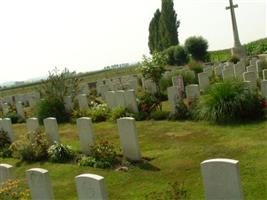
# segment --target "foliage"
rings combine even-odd
[[[170,117],[171,120],[183,120],[190,119],[191,117],[191,113],[189,109],[183,100],[180,100],[177,106],[176,107],[176,112],[172,115]]]
[[[21,123],[25,122],[25,121],[18,113],[17,115],[16,106],[14,105],[9,105],[9,109],[8,107],[9,112],[2,117],[6,118],[10,118],[12,123],[12,124]]]
[[[117,155],[113,144],[107,141],[101,141],[101,142],[90,147],[90,156],[83,156],[79,162],[79,165],[82,166],[88,166],[98,168],[110,168],[117,162],[116,155]]]
[[[151,112],[155,111],[159,109],[161,109],[161,101],[156,97],[155,96],[148,93],[146,93],[139,97],[138,102],[138,106],[140,115],[139,116],[140,120],[148,118]]]
[[[167,88],[172,86],[172,78],[170,77],[166,77],[168,78],[163,78],[161,79],[159,85],[160,83],[160,91],[167,91]]]
[[[250,56],[256,55],[264,53],[267,53],[267,38],[262,38],[264,39],[261,39],[248,43],[244,45],[246,52],[247,55]]]
[[[196,74],[203,72],[203,67],[204,69],[203,63],[196,61],[191,61],[188,65],[189,69],[193,70],[195,73]]]
[[[150,117],[151,119],[156,120],[164,120],[168,119],[169,113],[170,112],[160,110],[156,110],[156,111],[151,112]]]
[[[187,64],[189,60],[189,57],[187,53],[184,48],[184,47],[178,45],[176,46],[172,46],[165,50],[164,52],[167,56],[167,63],[170,65],[174,65],[181,66]]]
[[[110,114],[110,119],[111,121],[116,122],[117,119],[124,117],[131,117],[133,116],[132,112],[131,114],[127,108],[119,107],[117,107],[113,109],[112,110]]]
[[[174,5],[173,0],[162,0],[161,14],[160,16],[159,25],[159,29],[161,46],[163,50],[168,48],[171,46],[177,45],[179,44],[178,37],[178,33],[177,29],[179,28],[180,23],[181,22],[177,20],[177,15],[174,9]]]
[[[5,182],[1,185],[0,192],[0,199],[3,200],[30,200],[30,194],[29,189],[25,189],[24,186],[25,185],[24,181],[16,179],[14,180],[9,180]]]
[[[207,54],[209,54],[209,60],[212,62],[224,62],[229,60],[230,58],[231,60],[231,53],[230,49],[227,49],[223,50],[211,51]]]
[[[187,69],[181,69],[183,70],[178,70],[178,71],[174,73],[177,75],[183,76],[182,77],[184,82],[184,86],[191,84],[195,84],[199,82],[198,81],[194,72],[193,70],[193,72]]]
[[[193,37],[189,37],[185,42],[185,48],[190,55],[191,53],[191,55],[194,60],[201,61],[205,61],[206,58],[208,54],[207,50],[208,48],[208,41],[201,36],[197,37],[195,36],[191,36]]]
[[[43,120],[48,117],[55,117],[59,123],[69,121],[70,117],[70,115],[66,110],[63,102],[58,99],[54,98],[56,99],[44,99],[38,102],[36,106],[36,114],[38,118],[40,123],[43,123]]]
[[[234,56],[233,56],[228,60],[231,62],[235,64],[239,62],[240,60],[238,57]]]
[[[18,157],[22,160],[31,162],[36,161],[41,161],[45,160],[49,157],[48,156],[47,152],[49,145],[46,135],[44,133],[36,132],[36,133],[32,135],[26,134],[28,135],[22,135],[19,139],[12,143],[11,148],[13,152],[13,155]]]
[[[152,58],[149,58],[145,56],[143,56],[143,60],[139,69],[142,74],[144,78],[149,79],[156,83],[157,87],[159,84],[159,82],[162,77],[162,76],[165,71],[164,64],[165,66],[166,62],[167,59],[165,55],[161,53],[155,52],[154,54],[153,52]]]
[[[48,80],[43,81],[40,87],[40,91],[42,95],[43,96],[47,99],[52,100],[56,99],[62,102],[64,102],[64,96],[72,96],[73,98],[78,94],[79,90],[79,85],[81,80],[76,76],[76,72],[71,72],[67,69],[66,68],[61,72],[56,68],[51,71],[49,71],[49,75],[47,79]]]
[[[207,94],[200,97],[194,110],[194,117],[197,119],[202,119],[214,122],[221,123],[229,122],[250,120],[259,119],[264,116],[264,112],[265,104],[261,98],[256,93],[251,91],[244,83],[236,80],[231,81],[227,81],[222,83],[213,84],[207,92]]]
[[[159,25],[160,16],[161,14],[159,9],[158,8],[154,14],[154,16],[151,21],[149,25],[149,40],[148,44],[150,51],[151,55],[154,52],[158,52],[162,51],[161,43],[160,42]]]
[[[72,114],[72,117],[76,119],[82,117],[89,117],[91,118],[93,122],[99,122],[106,121],[108,119],[109,115],[109,110],[106,104],[98,104],[88,110],[74,110]]]
[[[57,142],[54,143],[54,144],[49,147],[48,152],[48,156],[50,161],[58,163],[62,163],[67,162],[71,160],[75,157],[75,154],[71,147],[72,146],[62,144]]]
[[[168,184],[168,188],[166,191],[162,192],[155,192],[151,193],[145,197],[147,198],[145,199],[162,200],[184,200],[189,199],[189,194],[186,188],[185,187],[184,183],[174,182],[175,183],[170,183]]]
[[[11,142],[7,134],[7,133],[2,130],[0,130],[0,157],[4,157],[3,158],[7,157],[11,157],[12,153],[12,152],[9,147],[10,147],[11,143]]]

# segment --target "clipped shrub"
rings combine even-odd
[[[67,162],[71,160],[75,157],[75,154],[71,147],[72,146],[62,144],[60,143],[55,142],[54,144],[49,147],[48,152],[48,156],[50,161],[58,163],[62,163]]]
[[[169,115],[169,112],[160,110],[156,110],[156,111],[151,112],[150,117],[151,119],[156,120],[164,120],[168,119]]]
[[[57,99],[46,99],[39,101],[36,106],[36,113],[40,123],[43,123],[43,119],[47,118],[48,117],[55,117],[59,123],[66,122],[68,122],[70,118],[70,115],[66,110],[63,102]]]
[[[208,54],[207,50],[208,48],[208,41],[201,36],[197,37],[195,36],[191,36],[193,37],[189,37],[185,42],[185,48],[188,53],[191,54],[191,55],[194,60],[201,61],[205,61],[206,58]]]
[[[101,142],[90,147],[90,156],[84,156],[80,159],[79,164],[81,166],[88,166],[98,168],[110,168],[115,165],[118,161],[116,157],[117,156],[114,145],[111,143],[107,141],[101,141]]]
[[[126,108],[121,107],[117,107],[113,109],[112,110],[110,114],[110,120],[115,122],[118,119],[124,117],[131,117],[134,115]]]
[[[219,123],[239,121],[260,119],[263,118],[264,114],[265,105],[261,97],[259,97],[256,93],[251,91],[244,83],[236,80],[231,81],[227,81],[220,83],[212,85],[205,95],[201,96],[198,101],[194,109],[194,118],[206,120]]]
[[[189,60],[189,57],[187,53],[184,48],[184,47],[178,45],[176,46],[172,46],[165,50],[164,52],[168,59],[167,58],[167,63],[170,65],[174,65],[181,66],[187,64]]]
[[[10,147],[15,157],[19,157],[21,160],[26,161],[32,162],[35,161],[40,161],[47,160],[48,156],[48,155],[47,151],[49,147],[49,143],[47,139],[46,134],[38,132],[36,132],[33,136],[29,135],[29,134],[21,136],[18,140],[12,143]]]

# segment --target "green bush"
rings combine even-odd
[[[267,50],[267,38],[262,38],[264,39],[261,39],[248,43],[244,45],[247,55],[251,56],[261,54],[266,52]]]
[[[203,63],[196,61],[191,61],[188,65],[189,69],[195,72],[195,74],[197,74],[203,72],[203,67],[204,69]]]
[[[154,120],[164,120],[168,119],[169,115],[169,112],[160,110],[155,110],[157,111],[153,111],[150,115],[150,118]]]
[[[0,157],[6,158],[7,157],[11,157],[12,153],[12,152],[9,147],[10,147],[11,143],[11,142],[7,134],[7,133],[2,130],[0,132]]]
[[[48,151],[49,144],[46,135],[43,133],[38,132],[33,135],[32,136],[28,134],[20,137],[19,140],[16,141],[12,143],[11,147],[10,147],[13,152],[14,157],[18,157],[22,160],[31,162],[36,161],[40,161],[47,160],[48,156],[47,149]]]
[[[205,61],[206,58],[208,54],[207,50],[208,48],[208,41],[201,36],[197,37],[195,36],[191,36],[193,37],[189,37],[185,42],[185,48],[188,53],[191,54],[191,55],[194,60],[201,61]]]
[[[189,60],[189,57],[187,53],[184,48],[184,47],[178,45],[176,46],[172,46],[165,50],[164,53],[167,57],[167,63],[170,65],[174,65],[181,66],[187,64]]]
[[[114,145],[111,143],[107,141],[101,141],[101,142],[90,147],[90,156],[83,156],[79,162],[79,165],[82,166],[88,166],[98,168],[110,168],[115,165],[118,161],[116,157],[117,156]]]
[[[172,78],[170,77],[166,78],[161,78],[160,83],[160,91],[167,91],[167,88],[172,86]]]
[[[197,75],[196,77],[195,73],[191,73],[193,72],[187,69],[181,69],[183,70],[179,70],[174,74],[182,76],[184,82],[184,86],[191,84],[197,84],[198,82]]]
[[[241,121],[258,119],[263,118],[264,114],[264,109],[265,107],[263,103],[262,98],[258,96],[255,92],[253,92],[242,82],[235,80],[232,81],[228,81],[212,85],[205,95],[201,96],[198,101],[194,109],[194,117],[197,119],[201,119],[219,123]]]
[[[145,93],[145,94],[140,97],[139,96],[138,102],[139,114],[140,112],[139,116],[136,117],[140,120],[142,120],[148,118],[151,112],[155,111],[159,109],[161,109],[161,100],[155,96],[148,93]]]
[[[50,161],[54,162],[61,163],[67,162],[71,160],[75,157],[75,154],[71,147],[69,145],[65,145],[60,143],[55,142],[57,143],[55,143],[49,147],[48,152],[48,156]]]
[[[70,114],[66,111],[64,104],[64,103],[57,99],[46,99],[39,101],[36,106],[36,113],[40,123],[43,123],[43,120],[48,117],[55,117],[59,123],[66,122],[68,122],[70,118]]]
[[[230,49],[227,49],[223,50],[211,51],[207,54],[209,54],[209,61],[212,62],[225,62],[229,60],[230,58],[231,60],[231,53]]]
[[[233,56],[228,60],[231,62],[235,64],[237,64],[240,60],[238,57],[234,56]]]
[[[113,109],[112,110],[110,114],[110,119],[111,121],[116,122],[117,119],[124,117],[131,117],[133,116],[132,112],[131,114],[127,108],[119,107],[117,107]]]
[[[191,118],[191,114],[189,109],[186,104],[185,104],[183,100],[180,100],[177,106],[176,107],[176,112],[172,115],[170,117],[171,120],[184,120],[189,119]]]

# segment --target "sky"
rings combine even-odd
[[[148,42],[148,25],[156,9],[161,7],[161,0],[44,0],[0,0],[0,83],[11,81],[21,81],[44,76],[55,67],[62,69],[66,67],[71,71],[81,72],[94,71],[113,64],[128,63],[140,61],[143,55],[149,55]],[[181,22],[178,32],[180,44],[184,43],[187,37],[201,35],[209,41],[209,50],[215,50],[233,47],[233,36],[230,15],[230,11],[224,8],[229,5],[229,0],[174,0],[175,9],[177,13],[177,17]],[[239,7],[235,9],[241,43],[246,43],[267,36],[266,14],[267,4],[264,0],[233,0]]]

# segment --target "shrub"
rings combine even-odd
[[[198,82],[197,77],[194,72],[192,73],[193,72],[187,69],[181,69],[183,70],[178,70],[176,73],[176,75],[178,75],[182,76],[184,82],[184,86],[191,84],[197,84]]]
[[[23,185],[27,184],[23,182],[26,182],[21,180],[16,179],[14,180],[9,180],[5,182],[1,185],[0,192],[0,199],[5,200],[30,200],[30,194],[29,189],[25,189],[25,186]]]
[[[234,56],[233,56],[228,60],[231,62],[235,64],[239,62],[240,60],[238,57]]]
[[[127,108],[119,107],[117,107],[113,109],[110,114],[110,120],[115,122],[118,119],[124,117],[132,117],[133,115],[133,114],[129,112]]]
[[[88,166],[98,168],[109,168],[113,166],[117,161],[116,156],[117,155],[113,144],[107,141],[102,141],[98,144],[94,144],[96,145],[91,146],[90,151],[90,156],[86,156],[82,157],[78,164],[81,166]]]
[[[65,122],[69,121],[70,117],[70,115],[66,110],[63,102],[57,99],[45,99],[43,100],[42,100],[37,103],[36,112],[38,118],[40,123],[43,123],[43,119],[47,118],[48,117],[55,117],[59,123]]]
[[[189,109],[186,104],[185,104],[183,100],[180,100],[177,106],[176,107],[176,112],[172,115],[170,117],[171,120],[185,120],[190,118],[191,116],[190,110]]]
[[[176,46],[172,46],[165,50],[164,52],[167,56],[167,63],[170,65],[176,65],[180,66],[188,63],[189,59],[189,57],[186,51],[185,51],[184,47],[178,45]]]
[[[160,81],[160,91],[167,91],[167,88],[172,86],[172,78],[170,77],[168,78],[162,78]]]
[[[0,132],[0,157],[6,158],[7,157],[11,157],[12,155],[12,151],[10,149],[11,142],[7,134],[7,133],[2,130]]]
[[[50,161],[59,163],[63,163],[72,160],[74,158],[75,154],[71,147],[69,145],[65,145],[60,143],[55,142],[57,143],[55,143],[49,147],[48,152],[48,156]]]
[[[248,120],[259,119],[264,116],[264,106],[262,99],[256,93],[251,91],[244,83],[234,80],[232,81],[228,81],[212,85],[207,92],[207,94],[200,97],[194,110],[194,117],[197,119],[202,119],[214,122],[222,123],[225,122],[241,121]]]
[[[138,100],[138,106],[140,114],[140,119],[143,119],[148,118],[150,113],[157,110],[157,109],[161,109],[161,102],[158,98],[153,95],[146,93],[145,94],[141,96]]]
[[[156,120],[166,120],[168,118],[169,114],[169,112],[160,110],[155,110],[157,111],[153,111],[150,115],[150,118]]]
[[[191,61],[188,65],[189,69],[193,70],[196,74],[203,72],[203,68],[204,68],[202,63],[197,61]]]
[[[13,155],[20,157],[21,160],[26,161],[32,162],[33,161],[42,161],[47,159],[48,157],[47,151],[49,146],[49,144],[45,134],[43,133],[37,132],[33,135],[27,135],[29,134],[20,137],[20,139],[12,143],[11,147],[10,147],[13,152]]]
[[[201,36],[198,37],[194,36],[193,37],[189,37],[185,42],[185,48],[188,53],[191,54],[192,58],[195,60],[201,61],[205,61],[206,58],[208,53],[207,51],[208,47],[208,41]]]

